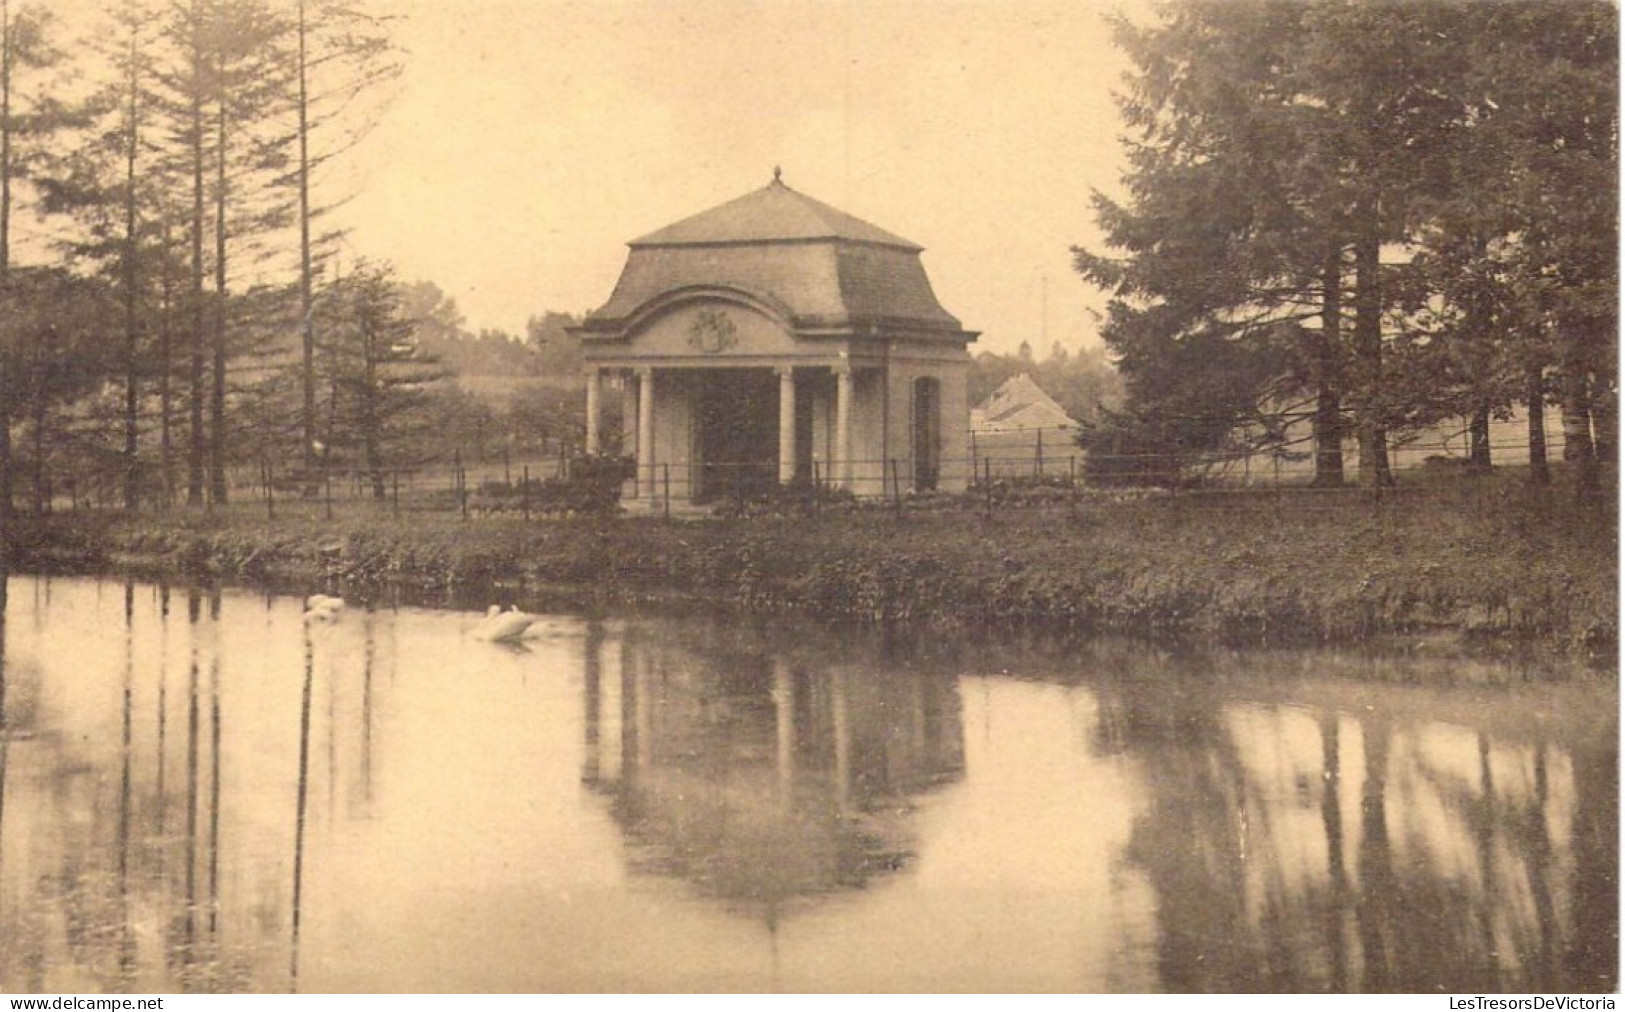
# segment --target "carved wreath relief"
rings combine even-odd
[[[702,353],[716,354],[729,350],[739,343],[735,324],[726,314],[718,310],[701,310],[689,331],[688,338],[689,345]]]

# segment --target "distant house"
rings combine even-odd
[[[970,413],[971,442],[979,473],[1005,477],[1039,475],[1067,476],[1076,464],[1081,465],[1082,453],[1077,441],[1080,425],[1025,372],[1009,378]]]
[[[923,268],[920,247],[787,187],[776,175],[768,186],[635,240],[614,291],[574,332],[582,343],[588,386],[587,444],[592,453],[600,447],[600,402],[606,385],[623,391],[627,446],[636,447],[636,498],[644,502],[702,502],[783,484],[809,481],[874,497],[896,490],[962,489],[967,485],[967,344],[977,337],[939,304]]]

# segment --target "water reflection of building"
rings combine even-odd
[[[0,641],[0,990],[29,992],[486,986],[521,990],[610,987],[1122,990],[1576,990],[1613,987],[1617,969],[1617,731],[1611,706],[1584,721],[1562,695],[1430,691],[1326,678],[1327,654],[1302,655],[1316,677],[1248,678],[1136,647],[1097,645],[1030,657],[1004,638],[979,651],[951,637],[876,640],[796,629],[793,638],[726,622],[569,623],[527,650],[468,649],[456,615],[352,613],[334,627],[304,627],[298,604],[228,591],[223,600],[110,581],[14,581]]]
[[[670,637],[644,627],[635,635],[608,636],[599,628],[586,638],[584,782],[613,800],[612,810],[635,847],[634,860],[653,870],[683,878],[723,900],[768,905],[770,918],[780,902],[855,886],[907,864],[915,851],[909,816],[912,800],[935,785],[962,777],[965,760],[957,682],[903,667],[885,670],[834,660],[814,660],[812,652],[778,652],[761,641],[708,641],[704,632],[670,627]]]
[[[1178,693],[1126,684],[1107,694],[1101,743],[1145,759],[1151,806],[1137,825],[1127,857],[1146,871],[1159,897],[1158,974],[1170,990],[1399,991],[1612,990],[1617,984],[1617,782],[1612,749],[1522,736],[1503,740],[1483,730],[1368,707],[1361,712],[1229,701],[1220,691],[1194,682]]]

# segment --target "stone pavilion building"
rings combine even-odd
[[[608,301],[577,328],[587,368],[587,452],[601,450],[604,398],[612,388],[622,391],[625,446],[636,448],[635,498],[647,506],[704,502],[796,483],[815,483],[869,497],[930,490],[962,491],[968,480],[967,345],[977,337],[939,304],[920,260],[921,247],[789,188],[776,173],[770,185],[632,241],[624,269]]]

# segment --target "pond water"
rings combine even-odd
[[[1070,646],[856,632],[716,619],[550,617],[517,649],[472,639],[477,613],[405,607],[347,610],[336,623],[306,626],[296,598],[77,578],[12,577],[0,632],[0,991],[427,991],[636,990],[1384,991],[1613,990],[1617,977],[1617,699],[1613,676],[1543,684],[1511,665],[1455,660],[1384,661],[1317,651],[1191,657],[1114,641]]]

